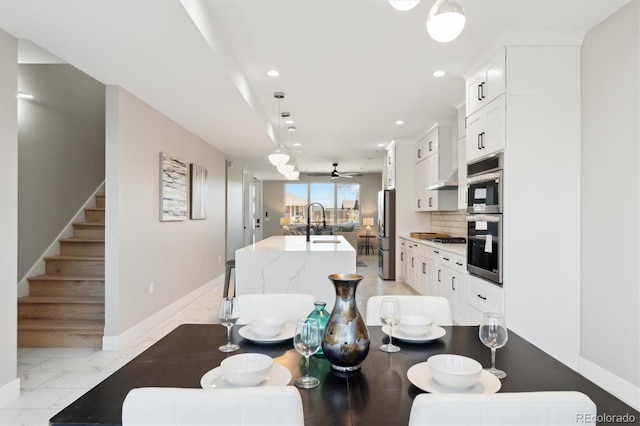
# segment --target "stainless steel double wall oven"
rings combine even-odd
[[[496,155],[468,165],[467,199],[467,268],[469,273],[483,278],[501,286],[503,267],[502,263],[503,217],[502,201],[503,193],[503,153]]]

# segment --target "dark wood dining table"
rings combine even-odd
[[[315,356],[310,360],[310,374],[321,379],[320,386],[309,390],[300,390],[306,425],[407,425],[413,398],[424,391],[414,386],[407,377],[407,370],[415,364],[426,361],[432,354],[451,353],[472,357],[488,367],[490,360],[490,350],[478,340],[478,326],[448,326],[442,338],[426,343],[408,343],[394,340],[401,348],[400,352],[389,354],[379,350],[378,346],[388,339],[380,327],[369,327],[371,347],[360,371],[346,374],[334,372],[326,358]],[[239,352],[224,354],[216,348],[226,340],[226,330],[222,325],[206,324],[185,324],[178,327],[50,419],[50,425],[121,425],[121,411],[124,398],[131,389],[139,387],[169,387],[200,388],[200,378],[210,370],[217,367],[225,357],[241,352],[257,352],[270,355],[276,363],[286,367],[293,374],[290,384],[303,373],[303,359],[293,348],[291,339],[275,344],[257,344],[238,336],[239,325],[234,327],[232,340],[239,343],[241,347]],[[574,390],[583,392],[595,402],[600,419],[599,424],[609,424],[608,420],[624,415],[640,423],[640,413],[514,333],[510,331],[508,343],[497,351],[496,365],[508,373],[499,392],[548,391]]]

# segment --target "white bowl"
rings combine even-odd
[[[256,335],[261,338],[269,338],[274,337],[280,334],[284,327],[286,321],[282,318],[273,316],[262,316],[252,319],[250,322],[251,329],[254,333]]]
[[[429,317],[421,315],[402,315],[398,326],[403,335],[410,337],[419,337],[424,335],[428,333],[433,323],[432,319]]]
[[[464,356],[449,354],[441,354],[432,356],[427,360],[427,364],[430,370],[432,377],[438,382],[445,386],[456,388],[466,388],[474,385],[478,380],[482,371],[482,367],[480,363],[470,358]]]
[[[223,360],[220,365],[224,379],[231,384],[241,386],[257,386],[265,380],[270,372],[273,364],[273,359],[267,355],[255,353],[246,353],[231,356]]]

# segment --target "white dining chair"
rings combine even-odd
[[[315,298],[309,294],[287,293],[281,294],[247,294],[237,296],[239,306],[240,316],[237,322],[239,324],[248,324],[253,318],[261,316],[274,315],[283,317],[286,321],[295,322],[300,318],[306,318],[314,309]]]
[[[474,426],[479,425],[486,426],[563,425],[596,425],[596,406],[590,398],[583,393],[572,391],[546,391],[539,392],[504,393],[488,394],[421,394],[415,397],[410,411],[409,426],[444,426],[457,425]]]
[[[122,426],[262,426],[281,425],[300,426],[304,425],[303,407],[299,392],[294,386],[270,386],[263,387],[212,389],[158,388],[159,387],[137,388],[130,391],[123,402],[122,413]]]
[[[399,299],[401,314],[422,315],[430,317],[436,325],[453,325],[451,309],[449,301],[445,297],[431,296],[403,295],[387,295],[385,296],[373,296],[368,299],[366,309],[366,321],[367,325],[382,325],[380,318],[380,307],[382,299],[386,297],[393,297]]]

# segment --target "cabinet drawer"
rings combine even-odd
[[[466,274],[466,257],[453,253],[445,251],[440,251],[438,254],[439,265],[450,268],[456,271],[461,273]]]
[[[495,285],[480,279],[473,276],[467,276],[467,303],[474,307],[482,312],[491,312],[504,313],[504,296],[503,289]]]

